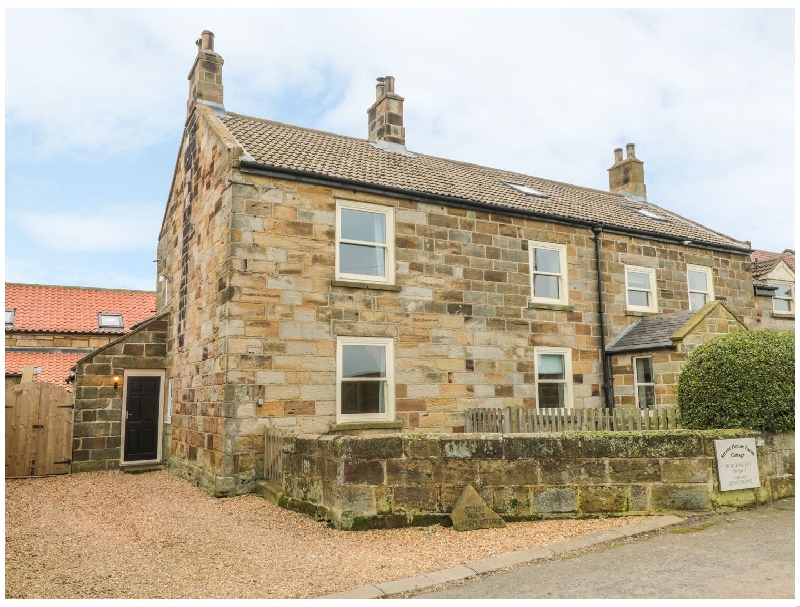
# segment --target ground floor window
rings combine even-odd
[[[337,341],[337,422],[381,420],[394,420],[393,340],[389,338],[373,338],[339,337]]]
[[[655,409],[655,387],[652,360],[652,357],[636,357],[633,359],[634,365],[634,377],[636,404],[641,409]]]
[[[534,350],[535,362],[535,373],[537,404],[538,408],[573,408],[572,397],[571,349],[541,347]]]

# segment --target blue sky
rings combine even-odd
[[[374,100],[375,77],[392,74],[405,101],[406,144],[411,150],[606,190],[614,149],[632,141],[644,166],[649,201],[760,248],[778,251],[794,247],[794,12],[790,10],[462,10],[433,11],[303,10],[41,10],[6,10],[5,281],[155,290],[156,243],[184,122],[188,89],[187,75],[196,54],[194,42],[205,28],[216,33],[216,50],[224,57],[225,106],[231,111],[362,138],[367,134],[366,110]]]

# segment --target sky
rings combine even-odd
[[[228,111],[366,139],[368,109],[375,99],[375,77],[394,75],[396,92],[403,96],[407,148],[414,151],[607,191],[614,148],[636,143],[636,156],[644,162],[647,200],[763,250],[794,249],[794,10],[638,10],[538,9],[516,10],[243,10],[8,9],[5,13],[5,281],[15,282],[155,290],[157,240],[185,120],[189,70],[197,53],[195,42],[205,28],[215,33],[215,49],[223,58],[224,105]]]

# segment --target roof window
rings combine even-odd
[[[106,313],[98,313],[98,322],[99,328],[110,328],[121,329],[124,327],[122,314]]]
[[[15,317],[15,309],[7,309],[9,308],[5,309],[5,324],[8,325],[13,325]]]
[[[546,199],[550,198],[547,195],[526,185],[510,182],[502,182],[506,185],[526,195],[538,198]]]
[[[646,209],[637,207],[629,206],[625,205],[625,208],[631,210],[635,211],[644,216],[654,220],[659,221],[667,222],[668,220],[667,218],[656,214]]]

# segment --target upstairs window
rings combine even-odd
[[[710,267],[696,266],[689,265],[687,268],[687,273],[689,297],[690,311],[694,312],[702,308],[705,304],[714,299],[712,272]]]
[[[630,266],[625,266],[626,295],[627,311],[654,312],[658,312],[656,293],[656,278],[654,269]]]
[[[635,401],[637,406],[642,409],[655,409],[655,386],[652,359],[651,357],[633,357],[634,369]]]
[[[394,239],[393,208],[370,204],[351,202],[339,202],[337,206],[336,225],[336,268],[335,273],[336,279],[394,284]]]
[[[568,304],[568,297],[566,262],[566,246],[554,244],[530,241],[529,246],[529,253],[531,273],[531,302],[538,303]]]
[[[5,324],[8,325],[13,325],[15,317],[15,309],[7,309],[9,308],[5,309]]]
[[[98,324],[99,328],[120,329],[124,327],[122,314],[106,313],[98,313]]]
[[[337,422],[383,420],[394,421],[393,339],[389,338],[373,338],[339,337],[337,341]]]
[[[793,283],[775,281],[771,280],[770,284],[778,288],[773,295],[773,311],[778,312],[789,313],[794,312],[793,297]]]
[[[540,347],[534,349],[535,363],[535,373],[537,404],[538,408],[572,408],[572,387],[571,350],[563,348]]]

